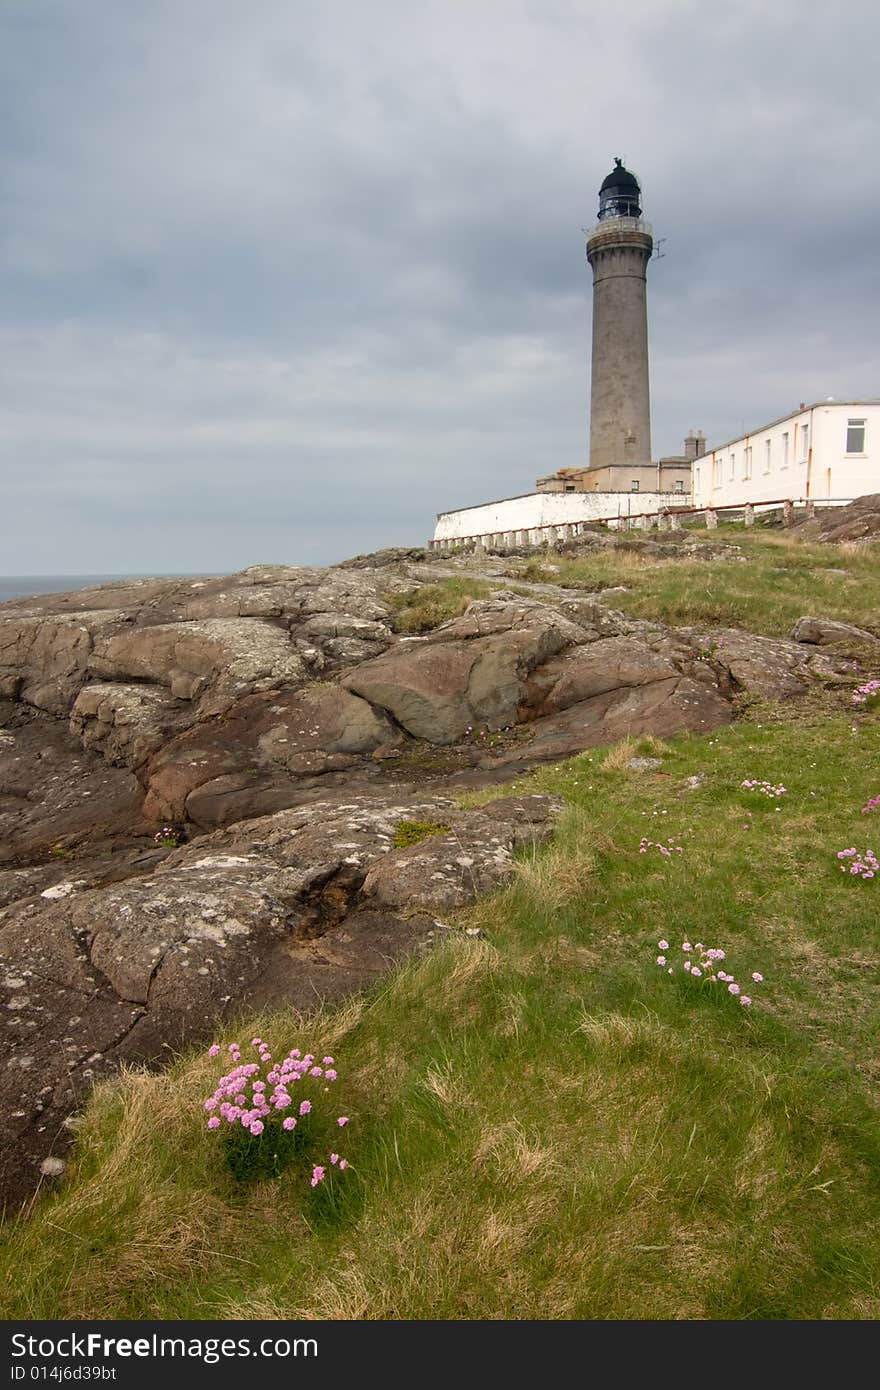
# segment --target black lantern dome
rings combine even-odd
[[[635,176],[623,166],[621,159],[615,157],[615,167],[605,178],[600,188],[599,221],[607,218],[628,217],[640,218],[641,214],[640,197],[640,186]]]

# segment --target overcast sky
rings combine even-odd
[[[229,571],[257,562],[324,563],[388,545],[424,543],[438,511],[533,490],[536,476],[587,461],[591,283],[581,229],[595,222],[598,187],[618,154],[642,180],[644,210],[666,254],[648,266],[654,456],[678,452],[689,427],[718,443],[813,399],[880,396],[878,118],[880,11],[875,0],[730,0],[627,0],[626,5],[563,0],[0,0],[0,574]]]

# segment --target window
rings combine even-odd
[[[865,436],[865,419],[849,419],[847,423],[846,454],[864,454]]]
[[[742,479],[747,480],[751,478],[752,464],[752,450],[750,446],[744,448],[743,454]]]
[[[699,467],[694,469],[693,477],[694,481],[694,488],[695,494],[699,492],[700,485],[701,471]]]
[[[676,479],[674,486],[674,491],[677,493],[683,493],[684,489],[684,484],[682,479]]]
[[[804,464],[808,461],[809,453],[809,424],[802,425],[801,436],[801,460]]]
[[[714,460],[713,477],[713,486],[721,486],[722,482],[722,461],[719,457]]]
[[[768,474],[771,470],[772,454],[772,441],[768,438],[765,442],[764,474]]]
[[[784,432],[782,436],[782,462],[781,467],[784,469],[788,467],[789,459],[789,432]]]
[[[631,492],[635,493],[639,492],[640,485],[639,480],[635,479],[631,481]]]
[[[729,481],[735,481],[735,454],[731,453],[729,457]]]

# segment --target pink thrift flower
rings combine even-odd
[[[740,995],[740,987],[736,982],[728,984],[728,991],[733,995]]]
[[[340,1127],[344,1127],[349,1121],[349,1117],[345,1116],[340,1116],[342,1117],[338,1117],[337,1122]]]
[[[238,1044],[234,1043],[228,1046],[228,1051],[233,1054],[239,1051]]]
[[[744,1006],[750,1006],[752,1002],[751,997],[743,995],[740,998],[740,1003]]]
[[[752,978],[754,982],[763,982],[764,977],[761,973],[757,972],[752,972]]]
[[[215,1044],[210,1047],[207,1054],[211,1057],[215,1057],[219,1055],[221,1048]]]
[[[251,1045],[258,1048],[262,1046],[262,1040],[258,1037],[254,1037],[251,1041]]]
[[[325,1066],[334,1066],[334,1061],[333,1057],[329,1056],[325,1056],[322,1060],[322,1064]]]
[[[286,1117],[282,1123],[282,1127],[286,1130],[291,1130],[296,1127],[297,1121],[295,1117],[291,1116],[290,1117]]]
[[[669,949],[669,943],[665,939],[661,939],[658,943],[658,947],[661,951],[665,951]]]
[[[348,1162],[345,1158],[339,1160],[339,1166],[338,1164],[340,1170],[344,1170],[348,1167]]]
[[[320,1182],[324,1180],[325,1174],[325,1168],[320,1166],[315,1166],[313,1169],[313,1175],[311,1181],[311,1186],[316,1187]]]
[[[330,1153],[330,1160],[331,1164],[337,1164],[339,1160],[339,1155],[336,1153]]]
[[[702,977],[702,971],[698,966],[693,966],[690,973],[691,973],[693,977]]]
[[[667,960],[665,956],[662,955],[657,957],[657,964],[660,966],[666,966]]]
[[[218,1128],[221,1122],[219,1116],[214,1115],[209,1118],[207,1125],[208,1129],[212,1130]]]
[[[691,944],[688,942],[683,943],[681,948],[683,952],[691,952],[692,948]]]
[[[325,1072],[325,1076],[327,1080],[334,1081],[337,1077],[337,1072],[331,1068],[327,1068]]]
[[[217,1105],[217,1101],[216,1098],[211,1098],[204,1101],[204,1108],[207,1112],[215,1109]]]
[[[300,1104],[299,1109],[299,1114],[302,1116],[307,1115],[312,1110],[311,1102],[307,1100],[303,1100]]]
[[[257,1136],[263,1132],[264,1126],[262,1122],[258,1119],[257,1119],[249,1126],[251,1134]]]
[[[309,1075],[319,1077],[323,1074],[323,1068],[316,1066],[310,1069]]]

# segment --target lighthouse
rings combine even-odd
[[[593,273],[592,355],[589,471],[596,486],[617,490],[638,490],[638,480],[649,476],[640,471],[651,467],[651,448],[646,283],[647,265],[653,251],[652,227],[642,219],[640,183],[619,158],[600,186],[598,220],[587,237],[586,254]],[[602,469],[601,480],[593,470]]]

